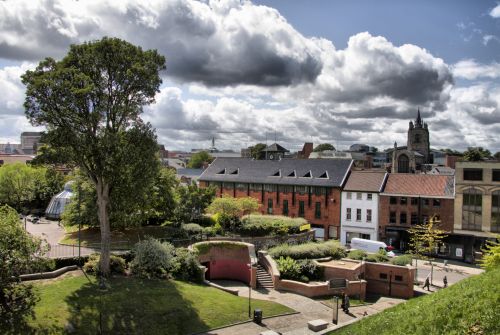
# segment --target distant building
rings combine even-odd
[[[427,174],[442,175],[454,176],[455,174],[455,169],[450,168],[445,166],[435,166],[437,167],[433,167]]]
[[[288,149],[286,149],[282,146],[276,143],[272,143],[274,144],[269,145],[264,149],[262,151],[264,154],[264,159],[267,160],[279,160],[285,157],[286,154],[290,152]]]
[[[354,144],[350,146],[349,151],[358,152],[368,152],[370,151],[370,147],[368,145],[362,144]]]
[[[303,148],[297,154],[297,158],[303,159],[307,159],[313,151],[313,143],[309,142],[305,142]]]
[[[387,172],[369,171],[352,171],[342,192],[341,211],[341,229],[340,240],[343,245],[349,244],[352,238],[360,238],[378,241],[379,213],[379,193],[382,192],[384,185],[388,176]]]
[[[179,168],[176,171],[176,175],[179,180],[180,180],[181,184],[188,185],[189,185],[193,182],[199,183],[198,182],[198,180],[202,173],[204,169]]]
[[[0,166],[5,164],[22,163],[28,163],[36,157],[33,155],[29,155],[9,154],[0,154]]]
[[[305,218],[316,230],[316,237],[338,239],[340,231],[340,214],[341,190],[352,167],[352,160],[316,160],[294,159],[270,160],[256,160],[241,158],[217,158],[202,174],[199,179],[200,187],[216,186],[217,196],[227,195],[234,197],[253,197],[259,201],[259,211],[263,213]]]
[[[21,133],[21,148],[24,154],[36,154],[40,141],[42,134],[42,132],[25,132]]]

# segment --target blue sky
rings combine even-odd
[[[68,0],[7,0],[0,3],[0,142],[19,142],[19,132],[33,129],[26,120],[23,110],[24,88],[18,77],[45,57],[62,58],[70,45],[113,35],[148,49],[156,49],[167,57],[167,70],[162,75],[164,82],[155,104],[146,108],[143,118],[157,128],[158,140],[170,149],[207,148],[213,136],[219,149],[236,149],[275,138],[288,149],[297,150],[307,141],[332,143],[341,150],[355,143],[364,143],[383,149],[392,146],[394,142],[405,144],[408,124],[419,107],[431,131],[431,147],[464,149],[470,146],[484,146],[495,152],[500,149],[500,6],[494,1],[432,0],[418,1],[394,0],[373,1],[339,0],[294,1],[182,0],[107,0],[72,1]]]

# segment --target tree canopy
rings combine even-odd
[[[264,153],[263,150],[267,147],[266,144],[262,143],[258,143],[255,145],[250,147],[250,154],[251,158],[256,159],[261,159],[264,157]]]
[[[129,190],[121,189],[119,194],[112,194],[112,190],[118,185],[123,185],[124,178],[135,179],[147,178],[155,174],[158,168],[156,155],[157,151],[156,135],[150,124],[144,123],[140,117],[144,106],[153,103],[162,81],[159,72],[165,68],[165,58],[153,50],[144,51],[140,48],[120,39],[106,37],[100,40],[71,46],[67,55],[60,62],[48,57],[40,62],[35,70],[26,72],[21,78],[26,87],[25,112],[32,125],[45,126],[48,130],[44,141],[53,148],[66,151],[68,159],[80,167],[96,187],[97,201],[97,211],[100,224],[101,238],[100,270],[103,275],[109,275],[110,235],[109,208],[114,205],[112,197],[128,196],[136,192],[131,188],[140,184],[131,185]]]
[[[320,152],[328,150],[330,151],[334,151],[336,150],[334,146],[331,144],[327,143],[323,143],[318,145],[313,149],[313,152]]]
[[[202,168],[204,163],[211,163],[214,159],[208,152],[204,151],[199,151],[201,152],[194,153],[191,157],[189,161],[187,166],[190,168],[194,168],[197,169]]]
[[[463,156],[464,160],[469,161],[479,161],[484,159],[488,159],[492,157],[491,153],[488,149],[484,149],[481,147],[469,147],[465,152],[464,150]]]

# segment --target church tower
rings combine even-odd
[[[428,164],[432,163],[432,159],[430,153],[430,146],[428,125],[422,119],[418,108],[417,117],[415,121],[415,125],[411,120],[409,126],[407,142],[407,150],[412,151],[416,151],[423,155],[423,163]]]

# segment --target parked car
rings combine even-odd
[[[39,222],[40,218],[37,216],[33,216],[32,221],[34,224],[40,223]]]

